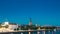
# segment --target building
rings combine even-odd
[[[9,23],[9,29],[13,30],[17,28],[18,28],[18,24],[14,23]]]
[[[16,23],[10,23],[7,21],[6,21],[0,25],[4,28],[7,26],[5,25],[8,25],[8,29],[13,30],[19,27],[18,26]]]

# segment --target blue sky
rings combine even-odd
[[[60,26],[60,0],[0,0],[0,22],[2,22],[7,18],[9,22],[12,22],[20,24],[28,24],[29,22],[29,18],[33,18],[32,19],[33,24],[37,24],[36,23],[40,25],[48,25],[46,24],[56,26]]]

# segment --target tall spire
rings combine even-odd
[[[32,19],[30,18],[29,24],[31,27],[32,23]]]

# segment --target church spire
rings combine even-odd
[[[31,27],[32,23],[32,19],[30,18],[29,24]]]

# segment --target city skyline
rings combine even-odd
[[[0,22],[2,22],[7,18],[9,22],[12,22],[20,24],[29,24],[29,19],[32,18],[32,20],[33,24],[44,25],[48,24],[49,25],[54,25],[52,26],[56,25],[54,26],[60,26],[60,1],[59,3],[60,0],[0,0]]]

